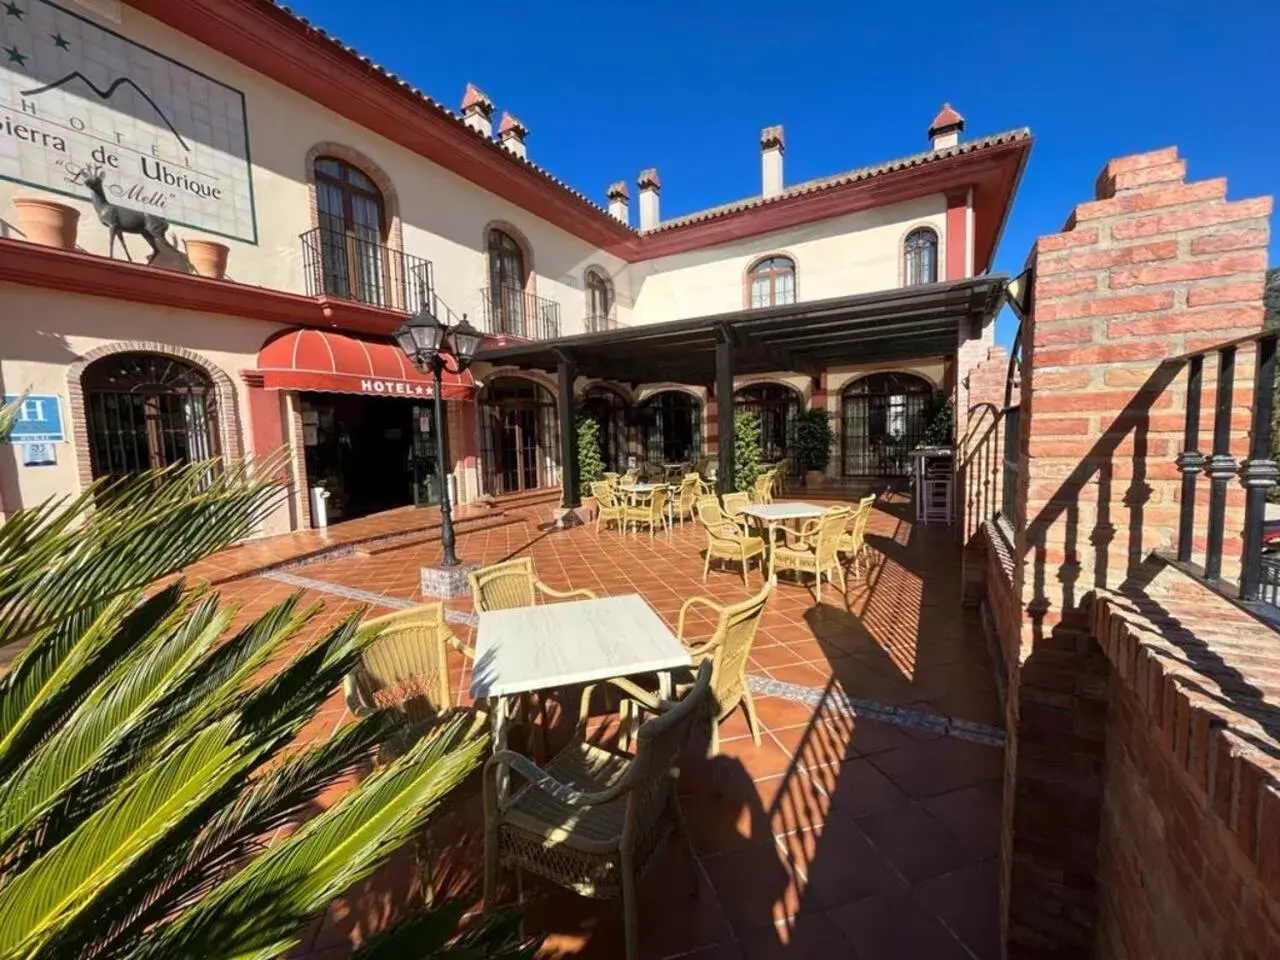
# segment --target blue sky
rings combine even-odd
[[[1037,139],[994,268],[1017,273],[1035,236],[1057,230],[1075,202],[1092,198],[1093,179],[1109,157],[1177,144],[1195,179],[1226,175],[1232,199],[1280,191],[1280,7],[1278,0],[1076,0],[878,3],[819,0],[648,0],[644,4],[554,2],[408,3],[403,0],[289,0],[292,8],[456,110],[466,82],[473,81],[530,128],[529,156],[602,204],[607,183],[622,178],[632,185],[639,170],[656,165],[662,178],[664,218],[759,192],[758,133],[763,126],[781,122],[787,133],[786,178],[790,183],[926,149],[925,127],[945,99],[967,117],[967,137],[1029,125]],[[1012,337],[1012,322],[1001,317],[1000,340]],[[1272,239],[1272,263],[1280,262],[1280,240]]]

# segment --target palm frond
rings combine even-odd
[[[96,896],[142,855],[160,838],[183,827],[184,821],[248,762],[233,737],[234,725],[228,721],[204,730],[184,746],[153,765],[127,789],[121,791],[58,846],[0,887],[0,957],[29,957],[67,925],[94,909]]]
[[[211,892],[162,933],[142,953],[147,957],[198,956],[212,960],[236,957],[289,941],[310,918],[318,915],[334,897],[369,875],[390,852],[405,843],[419,829],[438,801],[474,768],[485,746],[484,737],[463,741],[461,720],[436,731],[393,764],[373,774],[324,813],[272,847]]]
[[[7,777],[94,686],[111,663],[124,656],[147,637],[163,619],[171,615],[180,602],[182,584],[173,584],[139,604],[139,593],[131,591],[106,604],[83,608],[37,634],[14,661],[8,674],[0,680],[0,777]]]
[[[16,422],[25,395],[7,404],[0,404],[0,442],[6,442]]]
[[[211,814],[203,829],[169,859],[159,861],[120,896],[119,902],[104,906],[103,915],[116,919],[109,924],[97,923],[84,932],[78,955],[103,960],[125,958],[145,931],[155,931],[264,849],[268,838],[280,827],[297,824],[322,791],[369,759],[374,745],[386,737],[390,727],[386,717],[377,713],[342,728],[333,738],[298,752],[247,783],[234,799]]]
[[[108,759],[120,764],[119,746],[133,752],[144,751],[149,739],[144,731],[149,713],[215,643],[228,624],[233,611],[217,609],[216,597],[189,598],[181,603],[129,655],[118,662],[64,722],[57,737],[48,739],[5,783],[0,792],[0,851],[18,834],[41,834],[41,820],[69,790],[93,789],[86,781],[101,773],[112,779]],[[43,844],[55,842],[73,826],[64,807]]]
[[[350,956],[349,960],[477,960],[532,960],[540,944],[520,937],[520,914],[509,909],[476,918],[460,936],[457,931],[464,915],[474,904],[467,899],[455,899],[420,911],[368,939]]]
[[[214,462],[201,462],[108,486],[98,485],[55,510],[37,508],[38,522],[29,523],[19,510],[19,533],[5,536],[10,520],[0,527],[0,646],[19,640],[86,607],[171,574],[247,536],[276,505],[283,493],[274,476],[278,463],[272,458],[259,466],[241,462],[220,469]]]

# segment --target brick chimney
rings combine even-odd
[[[762,185],[762,193],[764,197],[774,196],[782,192],[784,180],[783,173],[783,156],[785,149],[784,133],[781,124],[764,128],[761,133]]]
[[[499,137],[501,144],[513,153],[523,159],[528,157],[525,138],[528,134],[528,130],[518,119],[508,112],[504,111],[499,126]]]
[[[494,105],[491,99],[474,84],[468,82],[461,105],[463,121],[467,126],[487,138],[492,138],[492,116]]]
[[[947,103],[944,103],[928,129],[928,135],[932,142],[932,149],[939,150],[954,146],[959,142],[959,135],[964,129],[965,119]]]
[[[639,174],[637,181],[639,192],[639,224],[641,231],[657,227],[660,221],[659,206],[659,195],[661,184],[656,168],[651,168],[643,171]]]
[[[617,181],[609,186],[607,194],[609,203],[608,210],[610,215],[624,224],[629,224],[629,192],[625,181]]]

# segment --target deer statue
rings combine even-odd
[[[110,235],[109,256],[113,257],[115,244],[118,238],[128,260],[133,261],[124,241],[123,234],[140,234],[151,248],[150,263],[162,254],[180,254],[166,237],[170,225],[167,220],[157,215],[114,205],[107,200],[103,184],[103,169],[97,168],[84,176],[82,183],[92,192],[93,206],[101,223],[108,228]]]

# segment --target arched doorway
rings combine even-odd
[[[742,387],[734,393],[734,410],[751,410],[759,415],[761,423],[761,441],[763,462],[773,464],[787,456],[787,442],[789,427],[799,414],[802,402],[800,394],[791,387],[776,383],[761,383]]]
[[[846,476],[896,477],[908,475],[909,470],[908,452],[921,443],[926,425],[926,411],[933,392],[933,386],[922,377],[907,373],[887,372],[862,377],[848,384],[842,392],[842,473]]]
[[[580,401],[581,410],[596,421],[599,427],[601,455],[607,470],[621,472],[626,469],[628,450],[628,423],[630,407],[626,400],[615,391],[605,386],[593,386],[584,392]]]
[[[93,476],[116,479],[151,469],[218,457],[220,452],[215,388],[209,375],[199,367],[170,356],[140,352],[111,354],[88,365],[81,376]]]
[[[653,464],[671,464],[698,460],[701,452],[701,402],[691,394],[677,390],[664,390],[652,395],[636,409],[636,422],[644,461]]]
[[[555,398],[549,390],[534,381],[516,377],[499,377],[489,382],[481,394],[480,405],[482,449],[486,491],[496,495],[516,492],[554,485],[559,464],[559,428]]]

